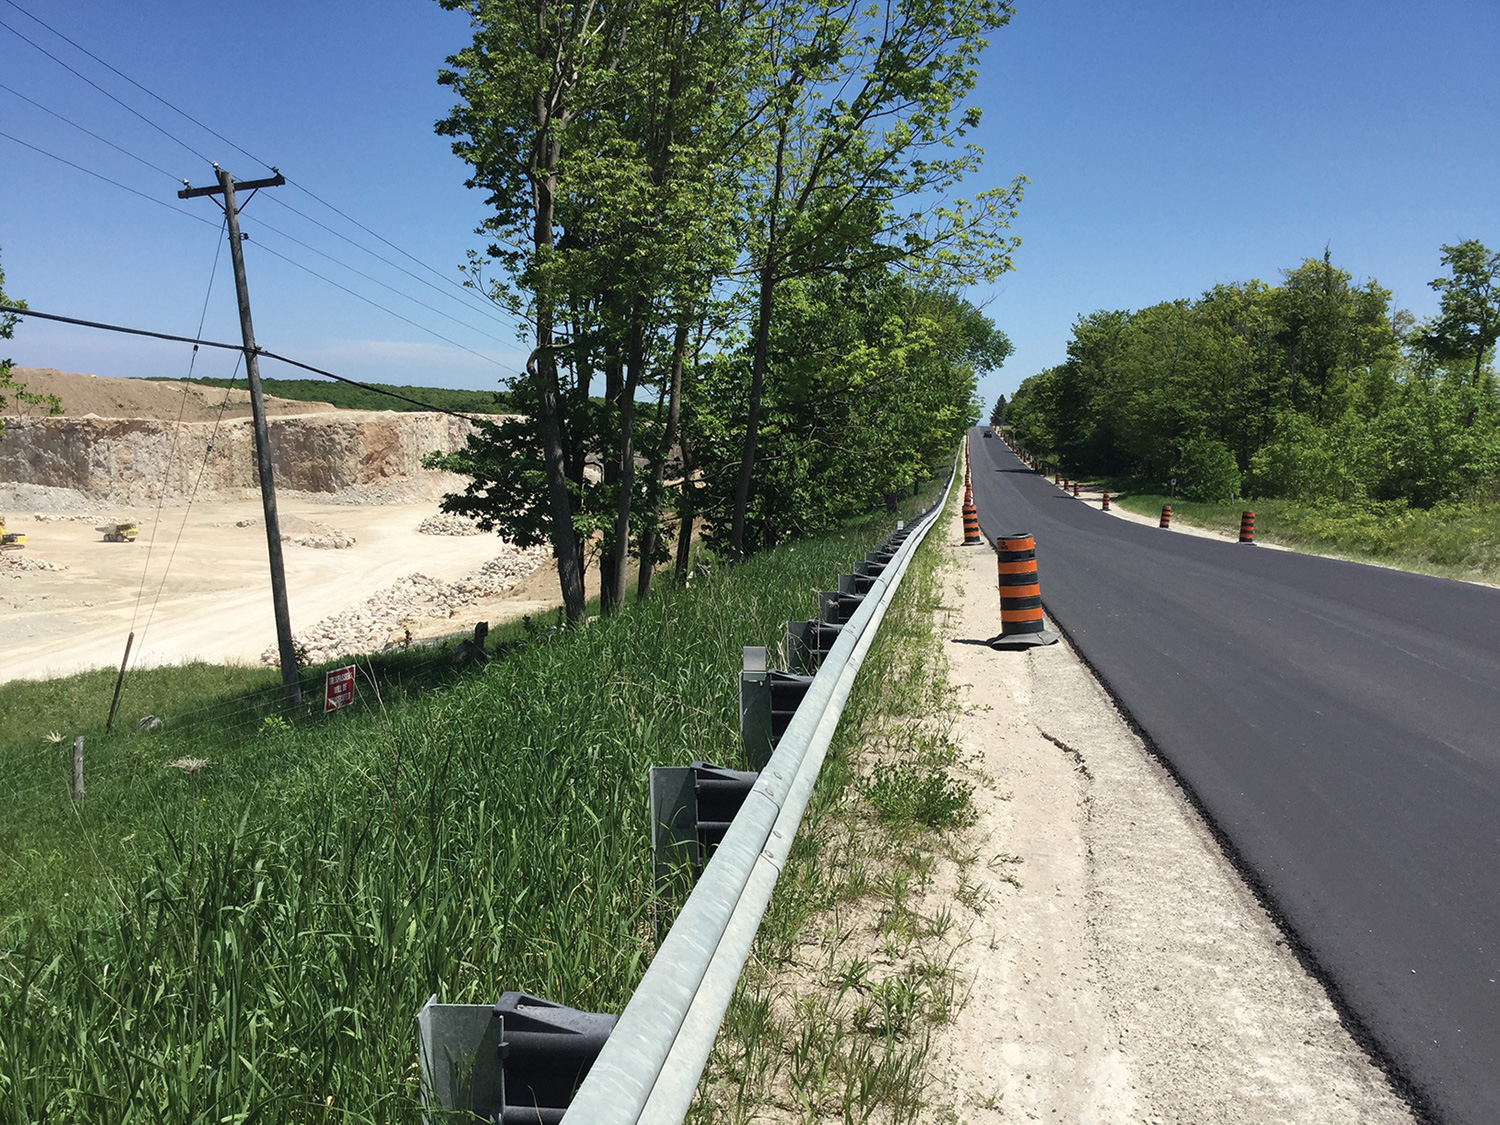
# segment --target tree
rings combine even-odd
[[[12,376],[13,360],[5,358],[0,360],[0,415],[4,414],[13,402],[46,407],[49,414],[61,414],[61,401],[54,395],[47,395],[30,392]],[[18,319],[14,313],[0,311],[0,339],[9,339],[13,337],[14,329]],[[23,301],[9,299],[3,289],[5,273],[0,268],[0,310],[6,307],[23,310],[27,307]],[[4,419],[0,416],[0,440],[4,437],[5,430]]]
[[[720,199],[725,177],[712,166],[722,159],[722,108],[734,106],[742,21],[733,7],[703,0],[439,0],[443,7],[468,11],[475,31],[472,44],[451,58],[439,78],[463,99],[436,127],[473,171],[467,185],[484,189],[492,211],[479,230],[491,239],[487,254],[505,276],[485,286],[529,325],[530,358],[514,385],[531,410],[524,425],[487,428],[470,444],[469,461],[492,476],[452,501],[450,508],[495,516],[498,527],[510,525],[484,498],[510,490],[506,451],[479,448],[485,442],[507,442],[520,462],[540,458],[546,519],[568,618],[578,622],[584,616],[583,573],[588,551],[597,538],[605,610],[620,604],[637,493],[635,439],[637,393],[659,378],[672,400],[655,458],[665,457],[681,385],[664,372],[680,369],[684,328],[700,312],[716,279],[728,217]],[[672,362],[662,363],[662,332],[677,341]],[[603,375],[603,400],[595,397],[595,379]]]
[[[916,286],[895,270],[795,279],[779,288],[763,391],[765,406],[756,488],[747,507],[743,527],[747,549],[841,525],[852,514],[891,504],[948,462],[964,430],[979,417],[981,407],[975,398],[976,375],[1009,347],[1003,336],[974,306],[952,292]],[[702,469],[701,502],[711,524],[706,534],[716,549],[728,549],[742,435],[724,421],[742,415],[749,358],[741,352],[717,357],[705,370],[701,394],[688,428]]]
[[[1477,240],[1468,240],[1454,245],[1443,245],[1441,262],[1450,268],[1450,277],[1432,280],[1429,286],[1441,294],[1439,316],[1422,327],[1420,345],[1439,362],[1473,360],[1472,384],[1478,387],[1485,353],[1500,337],[1500,252],[1492,252]]]
[[[1010,21],[1010,0],[957,0],[949,5],[887,0],[867,8],[825,0],[786,0],[764,9],[751,34],[763,64],[759,77],[757,175],[749,185],[747,271],[754,287],[745,418],[728,549],[732,561],[745,554],[745,529],[762,421],[763,399],[778,288],[793,279],[884,269],[897,263],[942,270],[949,285],[970,278],[992,279],[1010,267],[1014,241],[999,235],[1014,215],[1024,179],[964,201],[942,202],[951,188],[978,163],[980,153],[971,146],[946,154],[979,120],[979,108],[960,105],[974,86],[977,60],[987,33]]]
[[[998,429],[1004,425],[1006,419],[1007,397],[1002,393],[998,396],[989,416],[989,422],[991,426]]]
[[[1237,493],[1241,486],[1241,475],[1231,451],[1221,442],[1205,436],[1199,436],[1187,441],[1175,470],[1183,479],[1183,494],[1188,499],[1211,502],[1222,501]]]

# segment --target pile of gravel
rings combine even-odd
[[[32,518],[38,523],[65,522],[99,523],[110,522],[126,522],[122,520],[107,520],[105,516],[97,514],[51,514],[38,512],[33,514]]]
[[[484,534],[472,518],[461,514],[444,512],[425,518],[417,527],[418,533],[432,535],[463,536],[472,536]]]
[[[68,569],[66,566],[52,563],[34,555],[30,555],[23,551],[0,551],[0,567],[13,572],[42,571],[62,572]]]
[[[295,545],[318,549],[327,549],[338,550],[350,548],[356,544],[356,538],[345,531],[331,528],[327,533],[305,534],[293,536],[283,535],[281,540],[290,542]]]
[[[505,552],[459,580],[449,584],[418,573],[405,576],[391,586],[342,613],[324,619],[293,638],[305,650],[307,663],[322,663],[340,655],[377,651],[403,642],[407,624],[423,617],[444,619],[456,616],[460,609],[508,591],[542,564],[549,554],[548,547],[521,549],[507,547]],[[280,658],[274,645],[263,652],[261,662],[274,666]]]

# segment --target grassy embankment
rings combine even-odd
[[[1500,504],[1481,502],[1442,505],[1420,510],[1400,503],[1322,504],[1261,498],[1230,503],[1199,503],[1161,493],[1159,483],[1130,478],[1110,478],[1100,482],[1125,509],[1146,516],[1158,516],[1162,504],[1171,503],[1174,519],[1237,536],[1242,511],[1255,511],[1257,538],[1305,551],[1370,562],[1440,576],[1475,581],[1500,582]]]
[[[584,1009],[620,1010],[653,951],[645,789],[646,766],[702,758],[738,762],[736,673],[744,643],[776,643],[784,620],[812,612],[812,595],[888,529],[879,517],[825,539],[793,544],[579,631],[509,634],[499,660],[469,671],[416,652],[392,658],[382,675],[395,689],[348,715],[281,719],[265,672],[201,667],[137,673],[122,726],[103,736],[111,679],[105,674],[0,686],[0,765],[10,796],[0,840],[0,1121],[417,1121],[413,1013],[433,991],[453,1002],[489,1002],[503,989],[525,989]],[[89,796],[75,809],[66,792],[68,742],[85,734]],[[133,720],[147,710],[165,719],[160,731],[136,733]],[[163,765],[183,757],[208,759],[198,770]]]

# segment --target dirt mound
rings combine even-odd
[[[227,419],[250,417],[249,393],[243,384],[229,389],[139,378],[102,377],[88,374],[62,372],[54,369],[15,367],[12,375],[32,393],[57,395],[66,416],[171,420],[194,422],[214,421],[228,396],[222,415]],[[266,414],[276,416],[336,411],[332,404],[284,399],[265,397]]]

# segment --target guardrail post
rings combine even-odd
[[[696,761],[685,767],[650,767],[649,778],[653,872],[658,888],[680,879],[689,883],[699,876],[758,777],[760,772],[730,770],[708,762]]]
[[[442,1005],[433,996],[418,1014],[419,1043],[424,1109],[429,1125],[441,1122],[504,1121],[558,1122],[619,1019],[616,1015],[578,1011],[525,993],[507,991],[492,1005]]]

